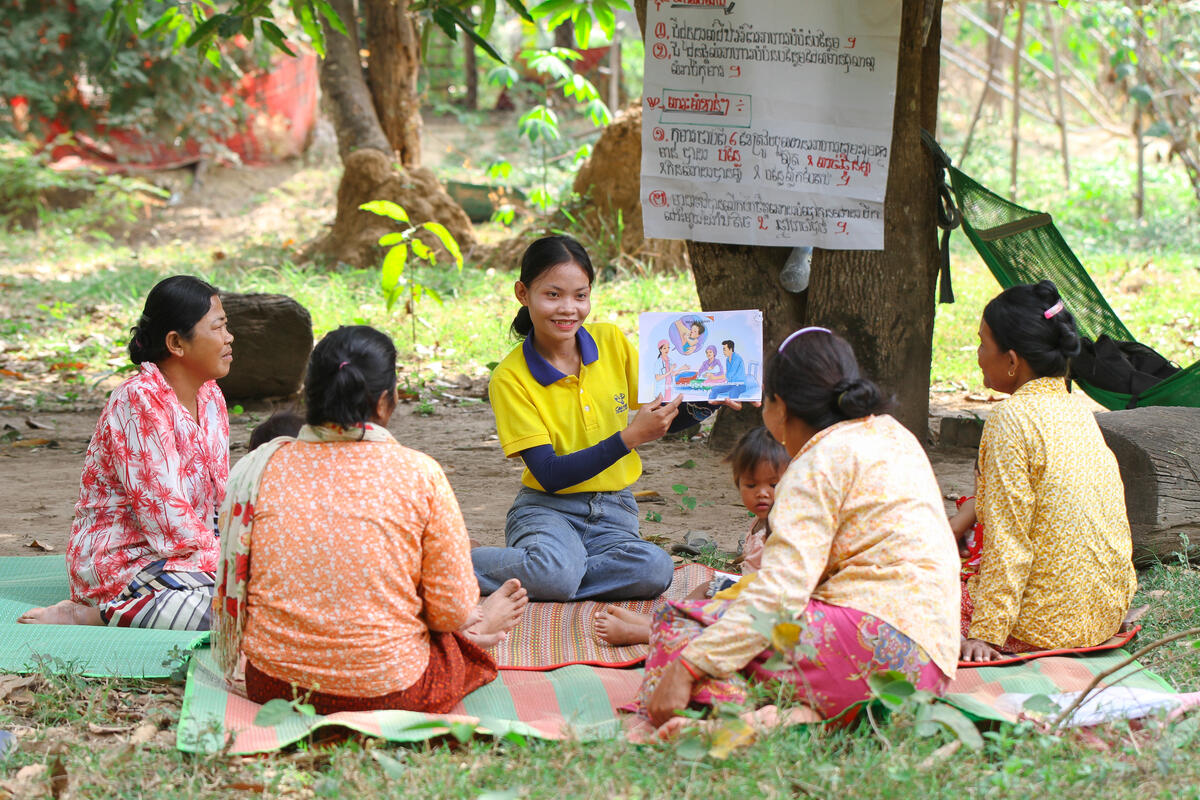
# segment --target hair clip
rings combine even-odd
[[[342,369],[344,367],[350,363],[349,361],[342,361],[338,366],[338,370]]]
[[[817,326],[807,326],[797,330],[784,339],[777,349],[777,353],[782,353],[785,347],[794,339],[806,333],[817,332],[832,333],[829,329]]]
[[[1052,306],[1043,312],[1044,318],[1048,320],[1064,309],[1064,305],[1061,299]]]

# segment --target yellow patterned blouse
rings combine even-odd
[[[889,415],[840,422],[815,434],[795,456],[778,485],[769,519],[773,533],[766,544],[760,569],[721,618],[685,648],[684,657],[712,676],[727,676],[745,666],[767,647],[767,640],[753,630],[751,610],[800,612],[812,599],[866,613],[885,621],[918,644],[947,676],[953,677],[958,659],[961,588],[958,556],[936,479],[924,451],[913,435]]]
[[[967,584],[975,608],[968,635],[999,646],[1010,636],[1040,648],[1092,647],[1115,635],[1137,587],[1131,559],[1131,541],[1122,485],[1115,457],[1106,444],[1091,411],[1067,391],[1063,378],[1039,378],[1025,384],[997,407],[984,427],[979,453],[980,475],[977,491],[977,513],[984,526],[981,572]]]

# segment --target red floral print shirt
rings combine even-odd
[[[214,525],[215,513],[223,498],[229,470],[229,422],[223,395],[213,380],[201,386],[197,399],[198,420],[191,417],[154,363],[143,363],[138,373],[120,385],[112,394],[98,422],[86,454],[67,556],[72,599],[97,604],[109,602],[125,589],[138,572],[152,562],[164,560],[167,571],[215,572],[220,555]]]

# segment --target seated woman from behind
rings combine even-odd
[[[222,554],[217,593],[214,647],[219,662],[230,676],[245,653],[247,695],[255,702],[304,696],[322,714],[345,710],[399,709],[440,713],[451,709],[464,695],[496,678],[496,664],[481,648],[495,643],[518,622],[527,600],[517,580],[508,581],[481,606],[465,527],[456,499],[440,466],[430,457],[398,444],[385,427],[396,406],[396,351],[390,338],[375,329],[356,325],[331,331],[313,350],[305,381],[307,423],[296,440],[279,437],[257,448],[234,467],[221,516]]]
[[[801,704],[789,712],[790,721],[803,722],[832,717],[871,694],[867,678],[878,671],[898,670],[916,687],[940,693],[955,673],[958,652],[957,607],[959,600],[958,563],[938,484],[920,443],[898,421],[884,413],[887,403],[876,385],[862,376],[849,344],[824,328],[803,328],[788,338],[769,362],[764,389],[763,420],[772,436],[784,446],[791,460],[776,488],[760,569],[735,598],[669,602],[655,616],[639,705],[664,737],[688,721],[677,713],[691,705],[742,704],[750,698],[748,683],[785,684]],[[792,668],[775,672],[767,668],[771,641],[761,633],[755,619],[762,615],[793,623],[797,638]]]
[[[210,626],[214,578],[219,552],[215,531],[216,510],[224,496],[228,467],[229,428],[224,398],[215,381],[229,373],[233,342],[216,288],[192,276],[173,276],[158,283],[150,292],[129,343],[130,358],[140,369],[112,392],[87,450],[67,555],[71,598],[49,607],[31,609],[18,620],[25,623],[82,624],[206,631]]]
[[[1079,352],[1079,339],[1072,315],[1064,307],[1054,283],[1044,281],[1036,285],[1018,285],[1005,290],[985,307],[979,331],[978,361],[987,387],[1013,395],[995,408],[985,425],[980,445],[976,510],[983,527],[979,573],[962,585],[962,660],[993,661],[1004,652],[1095,646],[1117,633],[1136,588],[1124,491],[1115,457],[1107,446],[1091,410],[1067,391],[1065,379],[1070,359]]]

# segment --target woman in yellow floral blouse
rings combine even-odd
[[[976,509],[984,530],[980,572],[963,585],[961,658],[966,661],[996,660],[1004,652],[1094,646],[1116,634],[1136,589],[1124,492],[1115,457],[1107,446],[1091,411],[1067,390],[1065,379],[1070,359],[1079,352],[1079,339],[1072,315],[1066,310],[1054,284],[1046,280],[1036,285],[1017,285],[1006,290],[986,305],[979,331],[978,361],[987,387],[1013,395],[997,406],[984,427],[979,453],[980,472]]]

